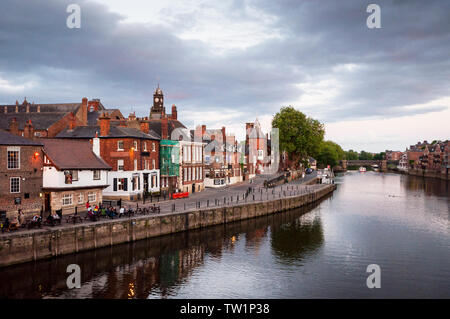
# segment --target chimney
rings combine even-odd
[[[34,136],[34,129],[31,120],[28,120],[25,125],[24,128],[23,136],[26,138],[32,139]]]
[[[29,113],[30,110],[29,105],[28,103],[26,106],[26,113]]]
[[[69,130],[72,131],[73,131],[76,126],[77,126],[76,122],[76,118],[73,112],[70,113],[69,126]]]
[[[168,121],[167,117],[164,117],[161,121],[161,138],[164,139],[168,139]]]
[[[40,105],[38,105],[37,108],[37,113],[40,113]]]
[[[172,112],[171,117],[173,120],[177,120],[177,109],[175,105],[172,105]]]
[[[82,125],[83,125],[87,126],[87,122],[88,104],[88,99],[85,97],[82,98],[81,113],[81,117]]]
[[[140,124],[140,130],[145,133],[148,134],[149,132],[149,122],[146,120],[142,120]]]
[[[110,118],[105,114],[107,113],[103,113],[101,117],[99,117],[100,127],[100,136],[108,136],[110,131]]]
[[[16,118],[13,118],[10,123],[9,128],[10,133],[16,135],[22,135],[19,132],[19,123],[18,123]]]
[[[215,134],[211,135],[211,141],[214,141],[215,139],[215,135],[213,135]]]
[[[18,102],[16,99],[15,113],[18,113]]]
[[[89,101],[88,102],[88,108],[89,110],[92,106],[94,110],[94,111],[98,111],[99,109],[100,99],[93,99]]]
[[[7,111],[7,106],[4,106],[4,112],[6,115]]]
[[[100,139],[98,138],[98,134],[96,131],[95,139],[94,137],[92,142],[93,146],[93,150],[94,154],[98,156],[99,158],[100,156]]]
[[[206,133],[206,125],[202,125],[201,129],[203,130],[201,132],[202,138],[203,139]]]

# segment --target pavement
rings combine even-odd
[[[249,181],[242,182],[238,184],[228,185],[221,188],[206,188],[204,191],[191,194],[188,198],[174,199],[157,202],[150,202],[147,200],[145,204],[138,202],[122,201],[123,205],[126,209],[131,208],[135,211],[136,207],[142,208],[156,205],[160,207],[160,214],[171,214],[196,210],[200,208],[232,206],[248,202],[262,202],[279,198],[293,196],[308,192],[323,185],[301,185],[318,176],[315,170],[312,174],[306,174],[304,178],[297,179],[286,184],[266,189],[264,186],[264,181],[274,178],[281,174],[265,175],[259,175]],[[40,229],[35,229],[29,230],[25,229],[21,229],[11,232],[0,233],[0,236],[15,233],[23,233],[70,227],[75,224],[66,222],[65,215],[61,225],[53,226],[44,226]],[[82,224],[98,223],[112,221],[108,218],[94,222],[85,220]],[[84,212],[79,214],[84,217]]]

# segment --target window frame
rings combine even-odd
[[[65,194],[63,195],[62,195],[61,199],[62,203],[62,206],[68,206],[73,205],[73,194]],[[66,200],[67,200],[70,199],[70,203],[67,203]]]
[[[93,170],[93,180],[101,180],[101,171],[99,170]],[[98,174],[98,177],[96,177],[96,174]]]
[[[21,177],[10,177],[10,193],[12,194],[16,194],[21,193],[20,190],[21,186],[20,188],[21,181],[20,183]],[[18,181],[17,188],[18,186],[18,191],[13,192],[12,189],[13,184],[13,180],[17,180]]]
[[[21,159],[20,152],[20,147],[16,146],[9,146],[11,147],[7,147],[7,156],[6,160],[7,164],[7,169],[10,170],[19,170],[20,168],[20,157]],[[10,161],[10,153],[17,153],[17,159],[15,160],[16,164],[17,167],[10,167],[10,162],[11,164],[14,162]]]
[[[117,151],[124,151],[124,142],[123,140],[119,140],[118,142],[117,140]],[[119,146],[121,145],[122,147]]]

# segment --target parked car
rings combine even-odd
[[[306,174],[311,174],[313,171],[313,169],[311,168],[307,168],[306,170]]]

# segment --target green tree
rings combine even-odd
[[[361,151],[359,155],[359,160],[373,160],[373,155],[371,153],[363,151]]]
[[[272,121],[272,127],[279,129],[279,133],[280,151],[286,151],[290,159],[295,163],[305,162],[308,156],[316,157],[319,152],[321,143],[323,139],[325,132],[323,124],[316,120],[308,117],[303,113],[290,106],[288,107],[282,107],[278,113],[274,117]]]
[[[345,159],[348,160],[358,160],[359,156],[359,154],[355,151],[350,149],[350,150],[345,152]]]
[[[386,154],[385,152],[382,152],[375,154],[373,157],[374,160],[381,160],[385,159]]]
[[[321,143],[321,144],[319,153],[317,157],[318,164],[321,166],[325,166],[330,165],[331,167],[336,166],[339,162],[339,160],[341,160],[345,158],[345,153],[341,147],[336,143],[332,141],[325,141]]]

